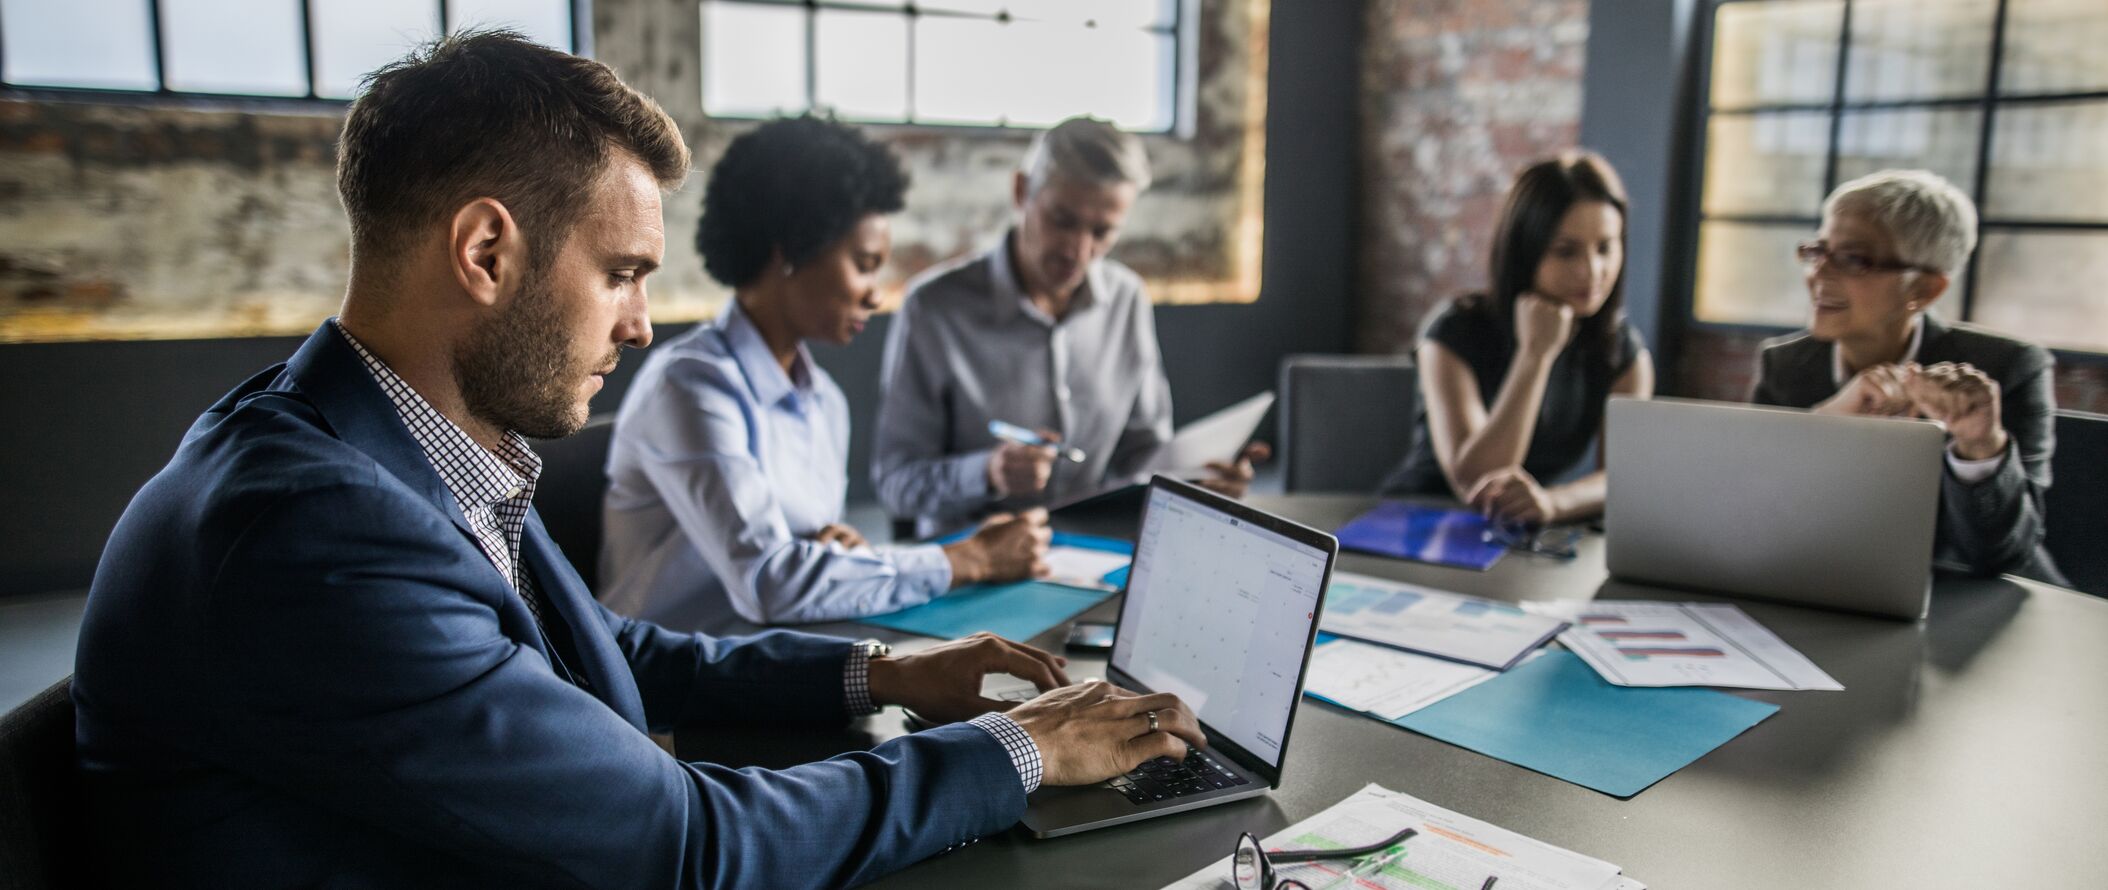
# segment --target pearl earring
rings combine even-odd
[[[793,265],[786,262],[782,267],[782,275],[787,278],[793,276],[795,269]]]
[[[1912,301],[1905,304],[1908,311],[1916,311],[1919,307],[1919,303]]]

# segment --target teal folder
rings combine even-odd
[[[1639,688],[1610,685],[1570,651],[1550,651],[1541,657],[1395,721],[1404,728],[1619,798],[1630,798],[1777,712],[1779,706],[1703,688]]]
[[[863,623],[926,636],[954,639],[985,630],[1012,640],[1024,641],[1058,625],[1113,595],[1110,591],[1086,589],[1033,581],[994,585],[976,585],[962,588],[922,604],[889,614],[859,619]]]

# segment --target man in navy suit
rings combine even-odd
[[[1067,686],[1058,658],[987,636],[897,658],[839,639],[780,631],[736,640],[681,634],[616,616],[595,604],[530,507],[539,464],[522,437],[573,433],[622,348],[649,344],[644,281],[664,255],[660,194],[684,178],[690,156],[671,119],[599,64],[492,31],[448,38],[376,74],[349,113],[339,149],[339,186],[353,230],[353,265],[341,316],[323,324],[290,360],[242,383],[198,419],[169,465],[141,490],[111,536],[91,592],[73,691],[95,843],[124,886],[314,886],[818,887],[856,884],[1015,822],[1037,783],[1089,784],[1202,740],[1190,711],[1170,696],[1140,696],[1099,683]],[[645,733],[701,723],[836,724],[889,703],[941,720],[979,716],[829,760],[778,771],[740,770],[673,759]],[[1023,675],[1051,692],[1001,715],[977,694],[984,672]]]

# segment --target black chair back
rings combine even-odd
[[[34,890],[85,886],[89,860],[84,851],[85,819],[83,793],[75,758],[74,713],[68,677],[0,718],[0,890]]]
[[[613,431],[613,416],[595,416],[577,434],[561,439],[533,441],[532,445],[543,460],[543,470],[534,497],[535,506],[549,532],[590,589],[599,590],[597,569],[603,531],[602,504],[608,485],[606,467]]]
[[[2052,460],[2052,484],[2047,493],[2045,506],[2046,546],[2056,564],[2074,588],[2108,598],[2108,415],[2066,410],[2057,412],[2055,431],[2056,445]]]
[[[1410,356],[1296,355],[1285,358],[1280,369],[1278,420],[1279,458],[1283,473],[1286,492],[1371,492],[1405,456],[1413,441],[1418,403],[1416,370]]]

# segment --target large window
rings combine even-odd
[[[0,0],[0,86],[189,95],[331,99],[351,99],[363,76],[445,29],[504,25],[559,49],[576,49],[577,6],[570,0]]]
[[[704,112],[717,117],[763,117],[818,108],[855,121],[976,126],[1046,126],[1073,115],[1088,112],[1135,131],[1171,131],[1178,126],[1187,15],[1182,0],[920,0],[916,2],[801,0],[702,0]]]
[[[1791,249],[1817,228],[1822,198],[1839,183],[1882,168],[1923,168],[1939,173],[1973,196],[1981,214],[1980,247],[1939,310],[2061,349],[2108,353],[2108,206],[2108,50],[2108,4],[2100,0],[1713,0],[1708,92],[1703,104],[1704,144],[1692,311],[1698,323],[1794,328],[1806,323],[1807,297]]]

